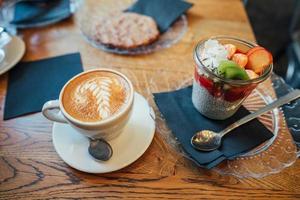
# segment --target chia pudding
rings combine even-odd
[[[239,39],[228,37],[216,37],[200,42],[196,47],[194,53],[194,59],[196,64],[195,69],[193,85],[192,100],[195,107],[200,113],[208,118],[221,120],[231,117],[238,109],[242,103],[257,85],[265,80],[270,76],[273,67],[272,62],[272,55],[264,48],[252,43]]]

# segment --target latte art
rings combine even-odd
[[[114,113],[116,108],[119,106],[114,106],[110,104],[114,103],[110,100],[111,94],[113,88],[121,90],[122,86],[118,80],[109,78],[107,77],[99,77],[91,80],[83,84],[78,86],[75,91],[74,96],[76,102],[83,107],[87,106],[87,105],[90,101],[88,98],[91,94],[92,98],[91,99],[95,98],[97,106],[97,111],[99,115],[99,118],[104,119],[108,117]],[[123,97],[122,92],[123,91],[119,91],[121,92],[120,96]],[[122,101],[120,102],[116,102],[119,103],[123,103]]]
[[[65,110],[72,116],[77,119],[82,121],[93,122],[102,120],[108,118],[116,113],[125,105],[129,95],[129,87],[126,81],[121,77],[115,74],[108,72],[102,72],[93,72],[85,74],[76,78],[67,85],[64,92],[63,98],[63,102]]]

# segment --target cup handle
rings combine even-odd
[[[52,121],[58,122],[61,123],[67,123],[67,121],[63,115],[59,112],[57,111],[60,111],[59,102],[59,100],[51,100],[53,101],[49,101],[44,104],[42,110],[42,114],[48,119]]]

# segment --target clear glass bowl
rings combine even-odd
[[[271,174],[278,173],[287,167],[291,166],[296,161],[300,154],[297,150],[296,146],[286,124],[283,113],[281,109],[275,109],[257,118],[275,135],[272,138],[259,146],[246,153],[234,158],[224,161],[211,170],[223,175],[231,175],[240,178],[260,178]],[[266,85],[266,83],[262,83],[257,86],[243,103],[243,104],[248,110],[252,112],[268,104],[276,99],[276,97],[272,91],[273,89]],[[157,129],[164,139],[176,152],[178,154],[194,162],[184,151],[181,147],[180,144],[173,135],[171,131],[167,126],[157,107],[152,103],[153,107],[155,108]],[[193,81],[190,77],[185,81],[178,83],[173,83],[174,87],[167,88],[169,90],[180,89],[191,85]],[[153,82],[150,88],[153,92],[157,92],[157,85]],[[163,71],[162,76],[166,74]],[[149,99],[150,103],[154,101]]]

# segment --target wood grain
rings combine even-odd
[[[200,169],[180,155],[169,145],[164,136],[157,132],[153,141],[149,148],[143,156],[131,165],[119,171],[112,173],[94,175],[80,172],[69,167],[57,155],[52,144],[51,133],[52,124],[38,113],[14,119],[0,122],[0,199],[106,199],[252,199],[300,199],[300,162],[298,161],[292,166],[277,174],[260,179],[239,179],[229,176],[222,176],[213,171]],[[26,42],[27,50],[23,60],[34,60],[79,51],[81,55],[85,69],[104,67],[116,69],[126,74],[132,81],[136,90],[142,94],[154,105],[151,96],[152,92],[174,89],[191,78],[193,70],[192,52],[195,45],[201,39],[214,35],[231,35],[254,41],[254,36],[242,4],[240,0],[193,0],[194,6],[188,13],[189,29],[180,42],[170,48],[159,51],[149,55],[137,56],[123,56],[110,54],[97,50],[84,41],[77,25],[77,16],[48,27],[36,29],[28,29],[21,32],[21,36]],[[7,74],[0,76],[0,118],[3,119],[3,113],[7,82]],[[101,5],[105,1],[96,1]],[[160,122],[157,126],[164,126]],[[131,1],[123,1],[127,3]]]

